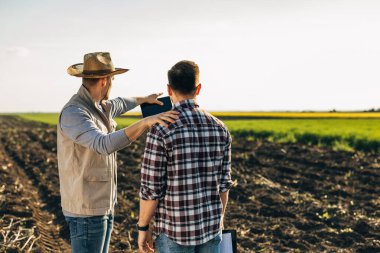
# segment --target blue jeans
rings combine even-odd
[[[66,222],[67,220],[69,226],[71,243],[72,249],[72,253],[107,253],[109,248],[110,240],[110,236],[112,231],[113,225],[113,215],[106,215],[104,216],[96,216],[83,218],[75,217],[71,217],[65,216]]]
[[[203,244],[195,246],[184,246],[176,243],[172,240],[167,237],[164,233],[162,233],[156,238],[155,242],[158,253],[219,253],[220,251],[220,245],[222,238],[222,234],[220,233],[215,237],[209,241]]]

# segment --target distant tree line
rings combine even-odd
[[[365,110],[362,112],[380,112],[380,108],[370,108],[372,109]],[[331,109],[333,110],[328,111],[332,113],[339,112],[339,111],[335,109]]]
[[[372,108],[363,112],[380,112],[380,108],[375,109],[377,108]]]

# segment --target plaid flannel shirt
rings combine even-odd
[[[222,122],[208,113],[201,110],[194,100],[186,100],[175,104],[173,109],[180,112],[179,119],[166,128],[157,124],[152,127],[148,133],[142,164],[140,196],[142,200],[159,200],[155,215],[154,235],[157,236],[161,233],[165,233],[169,238],[182,245],[200,245],[214,238],[220,231],[220,225],[222,210],[222,205],[219,193],[228,191],[231,187],[231,137],[227,129]]]

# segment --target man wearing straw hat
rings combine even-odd
[[[106,52],[97,52],[84,55],[84,62],[70,66],[67,71],[71,76],[82,77],[82,84],[78,91],[63,108],[60,114],[59,121],[57,128],[58,164],[60,183],[61,202],[63,213],[69,226],[72,249],[73,253],[81,252],[102,253],[108,252],[110,237],[113,225],[113,216],[114,208],[117,198],[117,172],[116,151],[124,148],[139,137],[142,133],[153,125],[158,123],[166,127],[168,122],[172,122],[178,118],[176,112],[171,111],[145,118],[130,126],[116,131],[116,122],[112,119],[143,103],[151,103],[162,104],[156,98],[162,94],[153,94],[147,97],[119,98],[108,100],[114,75],[125,73],[129,69],[114,68],[110,55]]]

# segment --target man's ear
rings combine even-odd
[[[102,78],[100,80],[101,86],[102,88],[106,86],[107,84],[107,77]]]
[[[168,84],[167,87],[167,89],[169,96],[172,96],[173,94],[170,84]]]
[[[195,94],[198,95],[199,95],[201,88],[201,84],[200,82],[196,88],[196,90]]]

